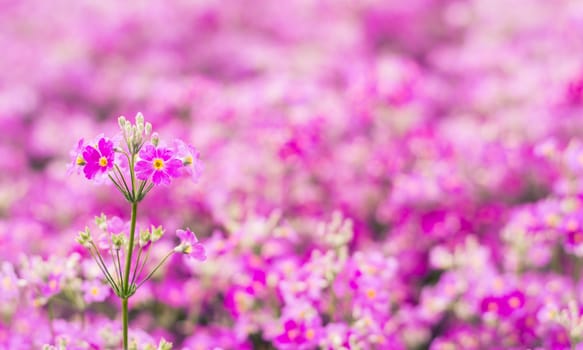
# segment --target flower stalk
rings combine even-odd
[[[191,230],[177,230],[177,236],[182,242],[172,250],[138,283],[150,256],[151,245],[162,237],[164,229],[152,226],[150,230],[142,229],[138,238],[139,248],[135,262],[134,255],[136,239],[138,208],[139,204],[154,187],[170,184],[174,178],[184,175],[196,180],[200,174],[201,166],[198,161],[198,152],[192,147],[179,140],[173,141],[174,147],[161,147],[159,137],[151,132],[151,125],[144,122],[143,116],[139,113],[133,125],[123,117],[118,118],[125,145],[117,145],[110,139],[101,136],[94,144],[85,144],[80,141],[72,164],[90,180],[109,180],[131,205],[129,233],[126,226],[107,219],[105,215],[96,218],[96,224],[107,239],[96,244],[88,227],[78,235],[77,241],[89,250],[90,254],[97,264],[104,278],[121,301],[123,350],[128,350],[129,343],[129,300],[143,284],[149,280],[174,253],[181,253],[202,261],[206,258],[204,248]],[[120,252],[125,255],[125,264],[122,270]],[[110,260],[101,253],[103,249],[110,254]],[[110,271],[109,263],[113,265],[113,274]]]

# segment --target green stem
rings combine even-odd
[[[138,203],[133,201],[132,206],[131,218],[130,235],[125,268],[124,280],[123,285],[123,289],[126,293],[129,292],[129,281],[132,259],[132,255],[134,247],[134,243],[136,224]]]
[[[128,298],[123,298],[122,301],[122,312],[123,332],[123,348],[124,350],[128,350]]]
[[[132,261],[132,256],[134,248],[134,242],[136,226],[138,203],[136,199],[136,192],[135,179],[134,164],[135,156],[132,152],[131,160],[128,156],[129,163],[131,186],[131,219],[130,234],[129,243],[127,247],[127,255],[126,259],[124,279],[121,287],[123,295],[122,300],[122,310],[123,332],[123,338],[124,350],[128,350],[128,303],[130,288],[129,280]]]

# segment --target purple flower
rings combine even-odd
[[[96,175],[105,173],[113,168],[115,152],[113,143],[111,140],[101,137],[98,142],[97,148],[89,145],[85,147],[81,155],[82,159],[76,159],[77,164],[81,164],[85,163],[83,171],[87,179],[94,179]]]
[[[174,250],[181,253],[185,254],[189,257],[193,258],[197,260],[202,261],[206,260],[206,256],[204,247],[198,240],[196,236],[193,232],[188,229],[184,230],[179,229],[175,232],[181,241],[180,243]]]
[[[182,162],[174,157],[175,155],[171,149],[162,147],[157,148],[152,145],[145,145],[139,154],[140,159],[135,166],[136,177],[141,180],[147,180],[151,178],[154,184],[159,185],[161,184],[166,185],[170,184],[171,178],[180,177],[180,172],[179,171],[182,166]]]

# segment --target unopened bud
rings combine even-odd
[[[120,128],[123,132],[125,130],[125,126],[127,123],[127,121],[125,117],[124,116],[120,116],[118,119],[118,123],[120,127]]]
[[[141,247],[143,247],[149,243],[151,238],[151,234],[149,230],[141,230],[140,232],[140,236],[139,243]]]
[[[92,241],[92,238],[88,226],[87,228],[86,226],[85,231],[81,231],[76,239],[77,242],[85,247],[88,247]]]
[[[107,228],[107,218],[105,214],[103,212],[100,216],[96,216],[95,219],[95,224],[102,230],[106,230]]]
[[[151,228],[151,241],[154,242],[160,239],[163,235],[165,231],[162,226],[154,227],[153,225]]]
[[[153,133],[151,137],[151,141],[154,146],[157,147],[159,143],[159,137],[158,133]]]
[[[122,233],[116,235],[115,234],[111,236],[113,248],[116,250],[120,250],[121,248],[125,243],[125,235]]]
[[[144,117],[142,113],[140,112],[138,112],[135,119],[136,121],[136,126],[138,130],[143,130],[144,128]]]

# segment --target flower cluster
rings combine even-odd
[[[174,140],[171,147],[162,146],[157,134],[152,135],[152,127],[150,123],[144,124],[144,116],[139,112],[136,117],[136,122],[134,126],[124,118],[120,117],[119,122],[124,142],[122,143],[119,136],[112,139],[102,136],[97,137],[95,142],[86,144],[82,138],[71,153],[73,159],[69,168],[81,170],[87,179],[100,179],[108,177],[128,199],[132,201],[127,178],[134,180],[132,176],[141,181],[139,197],[143,198],[153,186],[164,185],[169,185],[173,179],[186,175],[197,181],[201,174],[202,166],[199,158],[199,154],[193,146],[189,145],[178,139]],[[137,159],[130,158],[137,154]],[[135,175],[129,173],[135,171]]]
[[[231,349],[431,349],[583,349],[583,133],[582,4],[576,0],[383,0],[349,1],[328,0],[248,1],[64,1],[2,1],[0,16],[0,130],[0,349],[119,349],[125,338],[129,349]],[[148,118],[119,118],[139,110]]]

